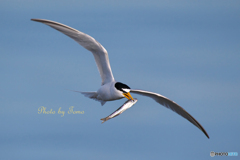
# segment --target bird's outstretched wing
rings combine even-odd
[[[30,19],[34,21],[43,23],[63,33],[73,39],[77,42],[82,46],[93,53],[100,75],[102,79],[102,85],[109,82],[113,81],[114,79],[111,69],[109,61],[108,54],[105,48],[97,41],[92,37],[86,34],[68,26],[60,23],[48,20],[42,19]]]
[[[159,94],[147,91],[141,90],[135,90],[131,89],[131,93],[139,94],[140,95],[149,97],[153,99],[160,104],[168,108],[177,113],[189,121],[197,127],[209,138],[208,134],[198,121],[194,118],[185,110],[183,108],[173,101]]]

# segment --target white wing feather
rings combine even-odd
[[[107,51],[106,50],[101,44],[92,37],[86,34],[75,29],[60,23],[48,20],[42,19],[31,19],[31,20],[43,23],[59,31],[73,39],[77,42],[82,46],[93,53],[100,75],[102,79],[102,85],[109,82],[113,81],[114,79],[111,69]]]
[[[173,101],[159,94],[147,91],[141,90],[135,90],[131,89],[131,93],[140,94],[140,95],[149,97],[153,99],[160,104],[168,108],[177,113],[189,121],[197,127],[209,138],[208,134],[198,121],[194,118],[185,110],[183,108]]]

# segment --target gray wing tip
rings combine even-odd
[[[44,23],[56,23],[58,22],[50,21],[52,20],[40,19],[33,19],[35,18],[31,19],[31,21],[39,22]]]
[[[30,20],[33,21],[44,23],[49,23],[56,24],[64,26],[66,26],[62,24],[51,20],[43,19],[37,19],[34,18]],[[70,28],[70,27],[69,26],[69,28]]]
[[[209,140],[210,138],[207,132],[205,130],[203,131],[205,135],[206,135]]]
[[[63,27],[71,30],[75,32],[79,33],[79,31],[73,28],[58,22],[50,20],[44,19],[33,19],[35,18],[31,19],[33,21],[40,22],[45,24],[51,27],[54,27],[52,28],[59,30],[51,25],[55,25]],[[67,35],[67,34],[63,32],[60,30],[59,31],[61,32]],[[70,37],[72,38],[71,35]]]
[[[45,20],[41,19],[37,19],[33,18],[33,19],[30,20],[32,21],[43,22]]]

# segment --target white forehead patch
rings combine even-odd
[[[122,90],[128,93],[129,91],[130,93],[130,89],[124,88],[122,88]]]

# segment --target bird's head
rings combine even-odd
[[[133,100],[133,99],[130,93],[130,87],[125,84],[121,83],[122,82],[118,82],[116,83],[115,84],[115,88],[120,91],[122,92],[123,96],[127,98],[129,101],[130,99]]]

